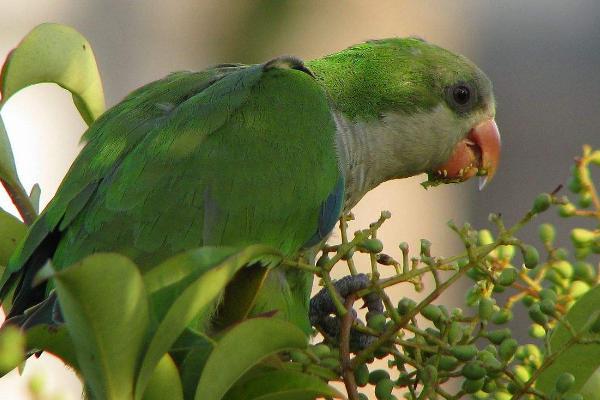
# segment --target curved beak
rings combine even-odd
[[[450,158],[446,163],[436,169],[436,178],[449,182],[459,182],[464,181],[476,175],[480,176],[479,190],[483,189],[488,182],[492,179],[496,172],[500,158],[501,140],[498,128],[494,119],[489,119],[477,125],[470,130],[466,138],[462,140],[456,145]]]

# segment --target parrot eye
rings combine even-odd
[[[460,85],[462,86],[458,86],[453,89],[453,97],[455,102],[460,105],[465,105],[463,104],[469,103],[468,102],[470,98],[470,91],[468,87],[464,86]]]
[[[477,92],[474,86],[465,82],[461,82],[446,88],[446,97],[448,104],[458,112],[463,113],[470,111],[477,101]]]

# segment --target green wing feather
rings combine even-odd
[[[26,277],[40,268],[45,258],[51,257],[58,268],[64,267],[96,251],[115,251],[129,256],[145,270],[179,251],[202,245],[226,245],[243,246],[255,243],[272,245],[290,256],[298,251],[317,230],[321,206],[333,190],[339,177],[335,143],[335,129],[327,99],[322,89],[297,61],[285,63],[217,68],[197,73],[181,72],[140,88],[102,116],[85,135],[87,143],[64,180],[55,197],[37,221],[13,258],[3,278],[2,301],[15,286],[23,298],[30,290]],[[268,290],[277,292],[276,307],[296,307],[283,295],[300,287],[302,303],[311,287],[308,277],[294,278],[298,282],[276,284],[284,275],[272,277]]]

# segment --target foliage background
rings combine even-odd
[[[293,54],[307,59],[320,56],[366,39],[393,36],[416,35],[468,56],[484,69],[495,84],[498,106],[498,121],[504,140],[502,166],[492,185],[479,194],[473,182],[458,186],[438,188],[425,192],[418,184],[422,179],[388,183],[366,197],[356,209],[356,226],[365,226],[384,209],[391,210],[395,218],[382,229],[381,237],[388,246],[406,239],[414,248],[422,236],[434,242],[438,254],[453,254],[461,245],[445,226],[447,219],[470,220],[476,226],[483,226],[490,211],[502,212],[508,221],[513,221],[529,207],[530,200],[539,192],[552,190],[566,179],[572,157],[579,153],[581,143],[600,146],[600,80],[596,77],[600,66],[600,3],[593,0],[568,2],[542,0],[485,2],[477,0],[445,1],[362,1],[358,0],[294,1],[271,0],[253,1],[180,0],[176,4],[157,1],[0,0],[0,56],[4,55],[34,26],[47,20],[72,25],[89,39],[94,49],[104,83],[108,105],[114,104],[134,88],[174,70],[199,69],[221,62],[259,62],[280,54]],[[35,87],[16,95],[4,109],[2,114],[13,143],[17,163],[23,182],[28,188],[35,182],[41,183],[43,204],[50,198],[78,150],[77,142],[84,127],[67,93],[52,87]],[[28,398],[15,380],[2,379],[0,392],[12,398]],[[26,373],[34,373],[38,364],[49,365],[51,375],[65,375],[62,365],[35,362],[27,366]],[[71,378],[68,382],[70,398],[78,398],[79,389]],[[522,236],[526,241],[536,242],[533,223]],[[2,198],[0,206],[9,208],[7,199]],[[63,380],[57,380],[53,385],[63,387]]]

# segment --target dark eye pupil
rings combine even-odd
[[[470,93],[469,89],[465,86],[457,86],[453,91],[453,95],[454,99],[459,105],[463,105],[467,103],[468,102],[470,97]]]

